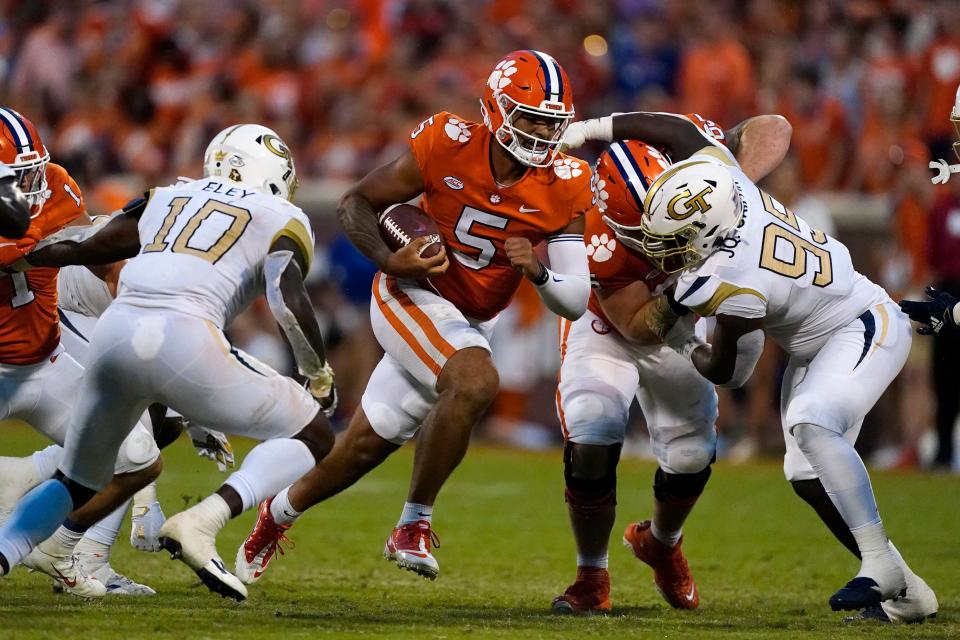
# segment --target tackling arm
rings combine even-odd
[[[691,361],[700,374],[718,386],[728,388],[737,388],[745,384],[750,377],[763,351],[764,337],[761,318],[745,318],[721,314],[716,317],[716,325],[711,344],[695,344],[684,353]]]
[[[444,249],[433,258],[421,258],[417,253],[427,239],[416,240],[397,252],[392,252],[381,237],[378,224],[378,213],[393,204],[408,201],[425,191],[423,179],[415,157],[410,150],[397,159],[372,171],[346,192],[340,200],[337,211],[338,218],[353,244],[383,272],[393,276],[419,278],[442,274],[448,265]]]
[[[725,133],[726,145],[736,158],[741,168],[750,180],[756,182],[765,177],[781,163],[789,149],[792,132],[792,127],[787,119],[779,115],[760,115],[743,121]]]
[[[626,286],[618,289],[598,289],[596,293],[602,309],[609,320],[623,337],[633,343],[643,345],[659,344],[679,317],[669,305],[667,296],[652,297],[649,289],[643,281],[635,281]]]
[[[564,144],[571,148],[579,147],[587,140],[598,140],[606,142],[629,139],[642,141],[656,147],[668,149],[674,162],[686,159],[705,147],[715,144],[704,132],[685,116],[677,114],[645,112],[635,112],[618,114],[573,123],[569,126],[564,137]]]

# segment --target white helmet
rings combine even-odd
[[[664,172],[649,188],[644,203],[644,214],[641,220],[641,250],[665,273],[674,273],[696,265],[712,253],[722,239],[739,226],[743,213],[743,200],[728,168],[720,163],[704,159],[689,159],[675,164]]]
[[[953,149],[959,160],[960,158],[960,86],[958,86],[954,105],[951,111],[951,115],[950,119],[953,125],[956,134],[958,138],[953,144]]]
[[[214,176],[245,184],[270,195],[274,195],[293,201],[298,182],[293,159],[288,147],[273,130],[259,124],[241,124],[229,127],[217,134],[209,144],[204,154],[204,177]]]

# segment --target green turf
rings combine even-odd
[[[559,453],[539,454],[473,449],[442,495],[434,521],[443,545],[437,554],[443,573],[431,583],[385,562],[379,554],[403,502],[411,463],[409,451],[402,452],[347,493],[308,513],[290,533],[298,547],[276,562],[245,603],[239,605],[210,594],[186,567],[161,555],[132,551],[124,531],[113,560],[115,568],[158,589],[158,596],[142,599],[110,598],[94,604],[51,593],[48,581],[20,570],[0,583],[0,638],[244,639],[362,636],[440,638],[864,638],[871,637],[960,638],[957,587],[960,577],[955,510],[960,479],[914,474],[873,474],[888,529],[913,567],[938,591],[942,610],[936,622],[904,628],[862,623],[847,626],[825,603],[830,594],[854,574],[858,566],[791,491],[776,464],[736,467],[719,465],[686,530],[685,550],[700,586],[701,608],[693,612],[671,611],[653,590],[650,572],[616,542],[626,523],[649,515],[652,464],[627,460],[620,466],[620,515],[611,552],[614,614],[582,618],[558,617],[548,613],[550,600],[566,586],[574,574],[573,549],[562,498]],[[213,489],[222,477],[211,463],[197,458],[184,440],[165,451],[166,469],[160,483],[161,498],[168,515]],[[229,566],[254,517],[247,513],[222,531],[219,548]],[[42,442],[23,428],[3,429],[3,454],[24,454]]]

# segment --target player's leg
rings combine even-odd
[[[630,405],[636,392],[639,378],[635,362],[625,342],[607,329],[597,317],[588,312],[577,321],[560,320],[560,350],[562,358],[557,396],[557,408],[565,443],[563,456],[566,504],[577,551],[577,575],[575,581],[551,603],[553,611],[579,613],[610,610],[611,606],[608,566],[608,545],[616,514],[616,472]]]
[[[229,476],[220,488],[197,505],[169,518],[160,530],[160,542],[174,557],[182,560],[197,573],[212,591],[240,600],[246,598],[246,589],[240,581],[226,569],[216,550],[216,535],[229,520],[272,496],[308,471],[330,451],[334,438],[329,423],[310,394],[290,378],[280,375],[254,358],[231,346],[212,324],[186,317],[166,317],[167,330],[176,333],[178,341],[163,353],[163,369],[167,375],[165,384],[157,390],[157,400],[184,416],[187,420],[229,433],[248,436],[262,441],[246,457],[238,470]]]
[[[260,578],[286,539],[285,533],[307,509],[345,490],[382,462],[414,435],[433,402],[434,393],[423,390],[389,355],[385,355],[372,374],[361,400],[361,408],[354,414],[346,431],[338,435],[330,453],[297,481],[261,504],[258,519],[251,533],[237,551],[236,571],[243,583],[251,584]]]
[[[830,599],[833,609],[860,609],[901,594],[906,586],[904,573],[892,552],[878,511],[867,471],[852,444],[843,434],[856,427],[903,366],[910,347],[910,326],[905,317],[891,302],[873,307],[857,320],[833,335],[806,367],[806,374],[787,391],[789,397],[784,409],[784,427],[793,437],[853,535],[861,556],[861,568],[856,577]]]
[[[623,538],[638,558],[651,566],[658,591],[673,608],[692,609],[699,605],[699,595],[694,579],[682,550],[682,532],[683,526],[709,480],[716,449],[717,396],[712,385],[698,374],[688,361],[665,346],[648,348],[638,361],[641,374],[637,397],[646,420],[654,452],[659,464],[653,483],[654,509],[651,520],[628,525]]]

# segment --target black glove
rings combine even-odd
[[[926,287],[925,292],[929,301],[917,301],[903,300],[899,302],[900,309],[908,315],[910,319],[923,325],[917,329],[918,334],[931,335],[937,333],[946,325],[955,329],[957,325],[954,319],[953,310],[958,301],[955,297],[948,293],[938,290],[933,287]]]

